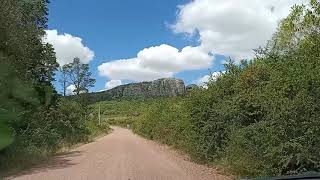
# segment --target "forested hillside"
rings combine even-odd
[[[0,173],[12,168],[22,168],[40,160],[46,159],[48,155],[52,154],[64,146],[68,146],[80,142],[87,141],[94,130],[94,125],[88,121],[90,109],[82,103],[80,96],[76,101],[65,100],[58,94],[52,84],[58,65],[52,46],[42,41],[44,37],[47,24],[47,0],[32,1],[10,0],[1,0],[0,5],[0,112]]]
[[[118,112],[120,117],[131,117],[127,118],[114,118],[108,121],[122,125],[131,124],[135,132],[145,137],[174,146],[188,153],[196,160],[208,163],[219,164],[234,174],[248,177],[294,174],[309,172],[320,171],[320,49],[320,5],[318,1],[311,0],[309,4],[304,6],[294,6],[290,15],[281,22],[277,32],[269,42],[267,46],[256,50],[256,57],[249,61],[242,60],[240,64],[231,60],[225,65],[226,71],[215,80],[211,80],[208,84],[208,88],[195,89],[184,98],[159,99],[139,102],[137,108],[125,108],[128,113]],[[107,117],[113,112],[117,112],[117,107],[121,106],[121,102],[105,103],[104,111]],[[131,102],[132,107],[136,107],[137,102]],[[128,106],[128,102],[122,102]],[[99,104],[103,108],[103,103]]]

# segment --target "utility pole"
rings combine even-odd
[[[100,110],[101,112],[100,107],[100,103],[99,106],[99,110],[98,115],[99,123],[99,127],[101,124],[101,119]]]

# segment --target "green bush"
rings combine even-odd
[[[102,124],[98,125],[96,120],[90,120],[85,123],[86,127],[89,132],[90,136],[88,137],[89,139],[90,140],[95,137],[99,136],[99,135],[108,133],[110,131],[110,127],[108,123],[106,122],[102,122],[100,123]]]
[[[45,159],[64,145],[71,145],[80,142],[87,141],[93,132],[87,127],[88,115],[90,111],[87,107],[84,100],[85,96],[81,96],[75,101],[60,99],[54,88],[53,83],[58,66],[52,45],[43,43],[42,38],[46,33],[48,9],[48,1],[44,0],[36,1],[4,0],[0,0],[0,7],[0,90],[0,173],[5,172],[11,168],[23,168],[31,165],[39,160]]]
[[[192,129],[189,116],[185,105],[186,103],[183,98],[162,98],[158,99],[154,99],[144,106],[140,113],[141,115],[134,121],[133,128],[134,132],[143,136],[147,138],[151,139],[170,145],[174,146],[185,151],[192,152],[190,149],[195,146],[191,143],[194,143]]]
[[[133,126],[131,125],[133,125],[135,120],[134,117],[114,117],[110,118],[107,118],[105,121],[109,123],[109,124],[113,126],[117,126],[125,128],[129,128]]]
[[[64,99],[61,99],[56,105],[49,107],[41,107],[34,110],[34,112],[30,112],[21,118],[10,122],[10,126],[13,130],[15,135],[13,143],[9,146],[0,152],[0,174],[11,169],[22,169],[30,166],[40,161],[47,160],[49,157],[60,149],[65,147],[69,147],[75,144],[83,142],[87,142],[100,134],[109,132],[109,124],[103,123],[99,126],[96,117],[91,118],[87,115],[91,112],[90,108],[83,106],[77,102]]]
[[[62,100],[63,101],[59,102],[57,110],[58,116],[55,123],[57,123],[55,129],[57,129],[60,131],[57,133],[61,134],[62,138],[65,139],[70,142],[76,142],[87,141],[90,133],[86,125],[86,121],[89,121],[88,115],[89,111],[84,107],[80,104],[74,101]]]
[[[106,122],[111,125],[123,127],[127,127],[127,125],[132,126],[137,117],[141,115],[141,113],[145,107],[147,107],[146,103],[147,104],[151,102],[151,100],[122,100],[118,101],[112,100],[114,101],[110,101],[100,102],[93,105],[91,107],[93,110],[93,114],[98,118],[99,109],[100,107],[101,120],[102,122]]]
[[[196,159],[210,163],[221,163],[238,175],[254,177],[259,176],[271,176],[304,173],[310,171],[320,171],[320,75],[320,37],[319,30],[320,24],[319,13],[320,5],[316,0],[311,0],[309,6],[295,6],[288,18],[284,19],[281,23],[278,31],[265,49],[257,49],[257,57],[251,61],[243,61],[239,64],[231,63],[226,64],[226,71],[216,80],[209,82],[208,89],[201,88],[193,90],[183,100],[175,99],[164,99],[155,101],[147,106],[135,124],[134,131],[146,137],[171,145],[183,144],[184,150],[188,152]]]

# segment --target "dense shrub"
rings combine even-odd
[[[88,115],[91,110],[75,101],[70,101],[62,98],[56,105],[46,108],[41,107],[23,117],[10,122],[9,124],[15,134],[13,143],[9,146],[0,152],[0,173],[6,169],[27,167],[39,161],[46,159],[61,148],[82,142],[86,142],[90,140],[90,138],[100,134],[108,132],[108,124],[103,123],[98,127],[97,117],[95,116],[90,119]],[[30,157],[27,160],[26,157]]]
[[[89,112],[87,108],[88,107],[84,107],[80,104],[74,101],[62,100],[58,105],[57,111],[58,115],[58,117],[56,120],[57,126],[54,128],[59,130],[59,134],[61,134],[62,138],[66,139],[71,142],[86,141],[88,137],[89,133],[89,132],[86,126],[86,121],[89,121],[88,116]]]
[[[192,145],[193,141],[193,136],[190,122],[190,118],[186,112],[186,108],[184,99],[180,98],[174,98],[172,99],[166,98],[162,99],[155,99],[149,102],[141,111],[141,115],[134,121],[133,128],[134,132],[139,134],[150,139],[156,140],[163,143],[174,146],[189,152],[190,148],[195,146]]]
[[[182,100],[159,100],[148,106],[135,124],[135,131],[149,138],[171,145],[183,144],[184,149],[197,159],[207,162],[221,163],[237,174],[245,176],[267,176],[302,173],[309,171],[320,171],[320,50],[320,5],[316,0],[311,0],[309,6],[295,6],[288,18],[284,19],[280,25],[279,30],[266,48],[257,50],[257,57],[250,61],[243,61],[237,64],[231,62],[226,65],[226,71],[215,80],[210,81],[207,89],[198,88],[191,92]]]
[[[14,0],[1,0],[0,3],[0,102],[0,179],[2,178],[1,173],[11,168],[23,168],[31,165],[41,159],[45,159],[64,145],[71,145],[75,143],[86,141],[94,133],[99,130],[106,129],[105,125],[93,128],[93,123],[89,123],[88,115],[90,111],[84,102],[82,96],[77,96],[76,101],[61,99],[55,90],[53,84],[54,79],[58,66],[52,45],[43,42],[43,38],[47,27],[48,4],[47,0],[28,1]],[[83,65],[87,70],[89,65]],[[91,85],[93,80],[89,79]],[[89,75],[88,71],[84,71]],[[86,80],[88,76],[84,76]]]

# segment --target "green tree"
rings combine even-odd
[[[287,52],[294,49],[298,47],[301,42],[308,37],[313,34],[319,34],[320,30],[320,4],[318,0],[309,0],[309,5],[297,5],[293,6],[291,12],[288,17],[282,20],[278,28],[278,30],[274,35],[274,36],[270,42],[268,47],[269,51],[268,53],[282,53]]]
[[[68,77],[73,85],[75,86],[75,91],[74,91],[78,97],[80,94],[81,93],[87,93],[89,90],[89,88],[94,86],[95,80],[96,79],[91,78],[92,73],[89,70],[89,65],[87,64],[83,64],[81,63],[79,58],[74,58],[73,62],[69,64],[66,65],[66,69]]]
[[[0,87],[1,91],[0,95],[0,99],[1,118],[0,123],[2,127],[7,126],[7,128],[2,128],[1,138],[11,131],[11,135],[15,134],[19,135],[20,130],[28,127],[28,121],[27,117],[34,113],[39,106],[44,105],[49,105],[51,101],[54,90],[51,83],[57,66],[55,55],[52,46],[48,44],[43,44],[42,39],[45,34],[44,28],[46,27],[47,19],[47,1],[43,0],[22,1],[18,0],[4,0],[0,2],[0,64],[1,70]]]
[[[40,160],[48,155],[55,152],[63,144],[70,144],[88,140],[89,132],[86,125],[88,108],[77,102],[66,99],[58,99],[58,95],[53,86],[54,77],[58,67],[52,45],[43,43],[46,33],[48,4],[48,0],[1,0],[0,3],[0,102],[0,171],[5,171],[11,166],[15,168],[19,165],[24,166],[37,160]],[[74,69],[69,69],[78,78],[74,81],[78,88],[78,92],[87,91],[87,88],[93,85],[94,80],[90,78],[91,74],[88,65],[80,65],[78,60],[74,65]]]
[[[63,66],[59,68],[60,73],[60,77],[59,81],[61,84],[63,91],[63,96],[67,96],[66,95],[67,88],[70,84],[68,77],[68,69],[67,65],[63,65]]]
[[[42,104],[47,104],[53,91],[53,87],[51,83],[54,79],[54,73],[57,69],[58,65],[56,61],[55,54],[51,45],[49,44],[43,44],[42,38],[44,37],[47,20],[47,0],[33,0],[29,1],[11,0],[4,0],[0,2],[0,51],[5,59],[3,60],[11,63],[17,77],[18,78],[23,81],[27,81],[34,85]]]
[[[17,78],[9,63],[2,61],[4,57],[0,55],[0,90],[1,88],[0,95],[0,150],[5,147],[9,145],[13,142],[14,136],[14,129],[12,125],[16,122],[19,121],[24,113],[28,112],[28,107],[36,106],[39,105],[35,90],[30,84],[23,82]]]

